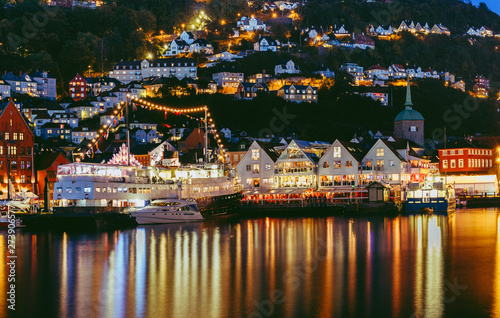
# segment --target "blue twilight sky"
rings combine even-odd
[[[472,3],[477,6],[480,2],[484,2],[488,7],[490,10],[500,15],[500,1],[498,0],[471,0]]]

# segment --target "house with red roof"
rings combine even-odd
[[[377,79],[388,80],[390,75],[390,71],[386,68],[379,65],[375,65],[365,70],[366,77],[369,79]]]

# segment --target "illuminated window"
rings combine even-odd
[[[18,134],[19,133],[15,132],[13,134],[13,140],[17,140],[18,136]]]
[[[5,140],[9,140],[10,139],[10,135],[9,132],[5,132]]]
[[[256,161],[259,160],[259,149],[252,149],[252,160]]]
[[[352,161],[346,161],[346,168],[348,168],[352,167]]]
[[[376,152],[376,156],[379,157],[385,156],[384,155],[384,148],[377,148]]]
[[[443,160],[443,167],[444,169],[448,168],[448,160]]]
[[[341,162],[340,160],[338,161],[334,161],[333,164],[334,162],[333,167],[335,169],[340,169],[341,167]]]
[[[259,173],[259,168],[260,168],[259,164],[253,164],[253,169],[252,169],[254,174]]]
[[[334,147],[334,151],[333,156],[335,158],[340,158],[341,156],[341,147]]]
[[[464,166],[464,160],[463,159],[459,159],[459,160],[458,164],[459,168],[463,168]]]
[[[326,160],[323,164],[323,168],[329,168],[329,162],[327,161]]]
[[[450,160],[450,168],[455,168],[456,166],[456,164],[455,159],[451,159],[453,160]]]

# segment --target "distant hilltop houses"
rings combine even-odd
[[[434,24],[431,28],[427,22],[423,23],[411,21],[403,20],[398,27],[388,26],[379,25],[379,26],[370,25],[368,28],[368,34],[379,37],[383,38],[392,36],[402,32],[409,32],[413,34],[419,34],[423,35],[432,34],[441,34],[445,35],[450,36],[451,34],[450,30],[445,26],[439,23]],[[482,26],[479,28],[470,27],[464,36],[489,37],[500,37],[500,34],[495,34],[491,28],[484,26]]]
[[[423,23],[405,20],[397,27],[379,25],[378,27],[371,25],[368,28],[368,34],[375,35],[381,37],[386,37],[397,34],[403,32],[409,32],[413,34],[420,34],[424,35],[429,34],[441,34],[445,35],[450,36],[451,34],[448,28],[441,24],[435,24],[430,28],[428,23]]]

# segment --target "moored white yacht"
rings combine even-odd
[[[144,224],[156,224],[175,223],[194,222],[203,221],[204,219],[198,209],[196,202],[186,200],[172,199],[162,199],[158,200],[153,200],[150,205],[130,212],[131,215],[135,217],[136,221],[139,225]]]

